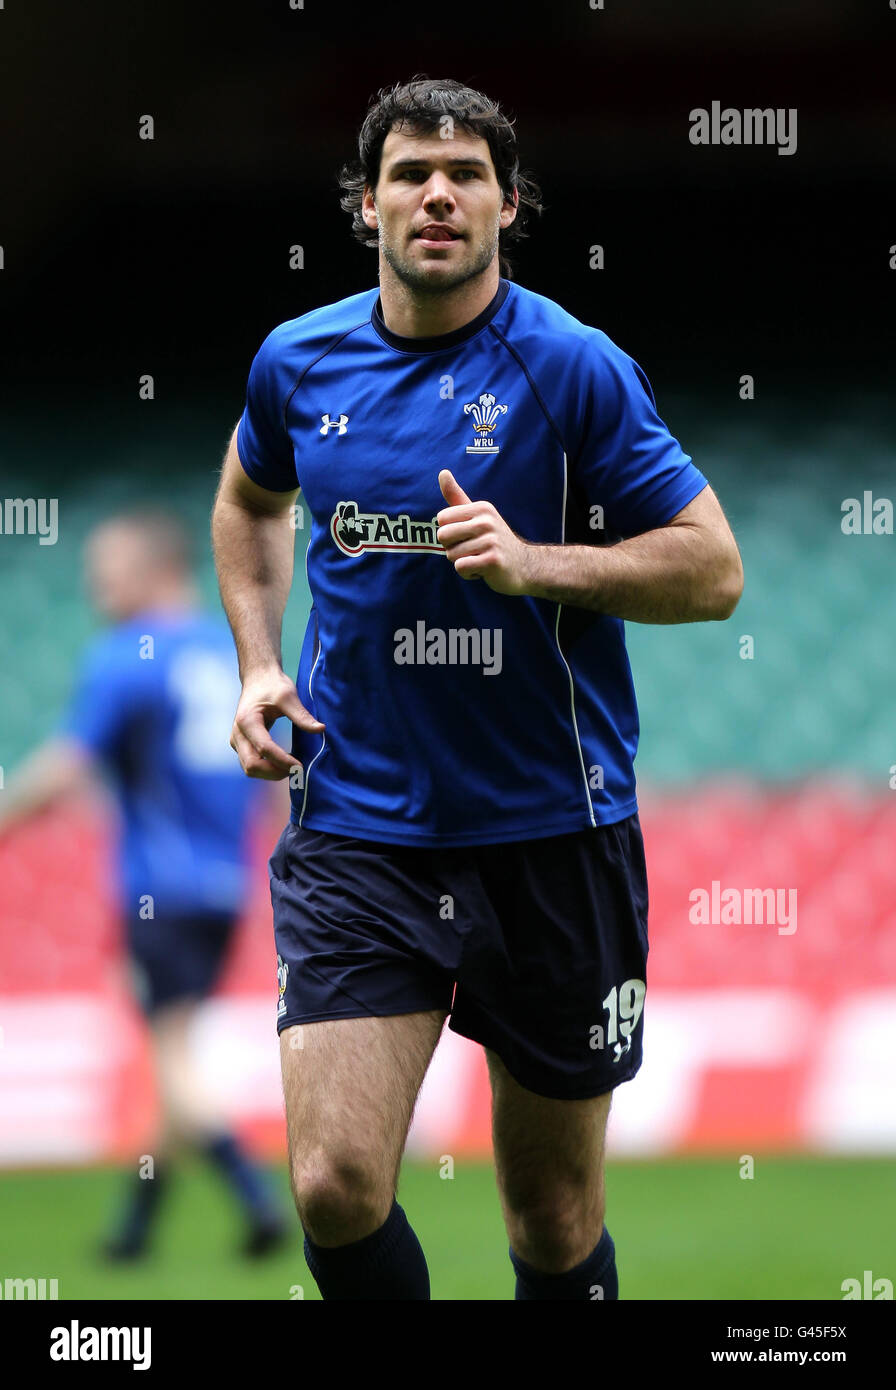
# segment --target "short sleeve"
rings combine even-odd
[[[139,693],[136,666],[139,658],[136,649],[131,661],[105,643],[101,641],[89,649],[77,674],[74,689],[58,729],[60,734],[77,742],[97,758],[113,761],[129,721],[135,711]]]
[[[283,370],[278,370],[278,330],[274,330],[264,342],[253,360],[248,379],[246,406],[238,426],[236,447],[245,473],[260,486],[272,491],[284,492],[296,489],[298,485],[293,448],[283,420],[283,409],[286,392]]]
[[[658,415],[650,383],[638,364],[602,334],[580,365],[578,400],[583,429],[572,465],[573,478],[589,504],[603,507],[606,532],[625,538],[665,525],[706,487],[708,482]]]

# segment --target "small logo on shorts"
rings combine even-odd
[[[277,960],[278,964],[277,975],[279,997],[278,1010],[277,1014],[278,1018],[285,1015],[287,1009],[285,995],[289,970],[288,963],[284,962],[281,956],[278,953]]]

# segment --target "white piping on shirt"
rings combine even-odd
[[[559,641],[559,625],[563,603],[558,603],[555,625],[555,637],[557,648],[568,674],[570,690],[570,709],[588,805],[590,819],[592,827],[597,827],[584,760],[583,751],[576,718],[574,684],[573,676]],[[565,543],[565,517],[567,497],[567,456],[564,451],[563,460],[564,465],[562,506],[561,515],[561,544]]]
[[[299,824],[301,828],[306,807],[308,790],[310,779],[310,773],[315,763],[325,749],[326,736],[324,731],[321,747],[305,771],[305,783],[302,807],[299,818]],[[318,650],[309,676],[308,687],[309,700],[313,703],[312,682],[314,673],[322,652],[322,643],[320,639],[318,629]],[[307,549],[306,551],[306,574],[307,572]]]

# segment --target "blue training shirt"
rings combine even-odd
[[[86,652],[61,732],[101,759],[109,773],[120,811],[119,879],[126,910],[135,914],[148,894],[156,909],[176,913],[229,914],[241,911],[248,886],[248,821],[260,786],[246,777],[229,742],[240,686],[232,638],[224,621],[195,611],[142,613],[97,637]]]
[[[503,279],[493,300],[477,318],[454,332],[431,338],[402,338],[385,327],[376,288],[283,323],[266,338],[253,362],[236,447],[249,478],[273,492],[301,488],[312,519],[306,562],[312,604],[296,685],[304,705],[327,726],[323,736],[294,729],[292,753],[304,766],[304,785],[292,790],[292,821],[304,827],[379,841],[425,846],[454,846],[545,837],[618,821],[638,809],[633,768],[640,725],[621,620],[567,605],[493,592],[483,580],[462,580],[436,540],[436,515],[445,505],[437,474],[448,467],[471,500],[488,500],[522,539],[543,544],[609,544],[664,525],[706,486],[706,480],[660,419],[646,375],[603,332],[584,325],[546,298]]]

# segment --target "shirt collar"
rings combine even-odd
[[[483,311],[468,323],[448,333],[425,337],[407,337],[396,334],[387,327],[382,317],[381,300],[377,298],[371,314],[372,326],[382,340],[397,350],[412,354],[430,353],[453,347],[473,337],[493,319],[503,304],[510,290],[510,281],[501,278],[496,294]]]

